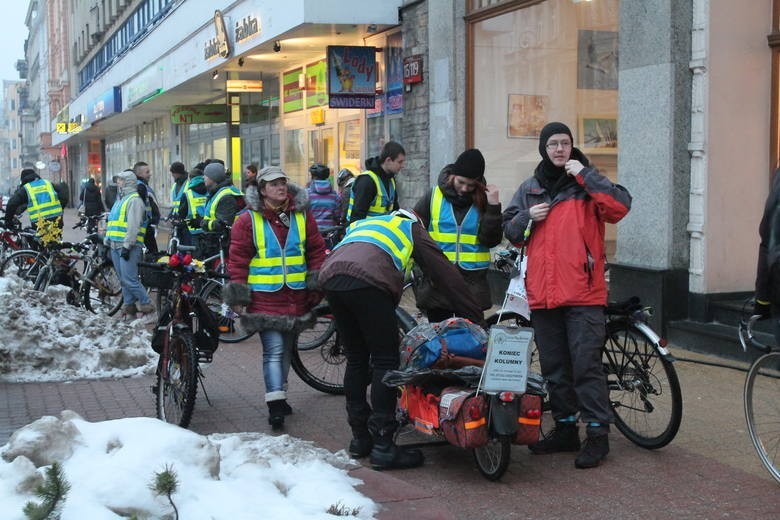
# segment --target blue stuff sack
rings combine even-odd
[[[487,338],[485,337],[483,342],[484,331],[482,334],[476,333],[469,328],[451,328],[442,332],[437,338],[443,345],[439,350],[445,350],[448,354],[482,360],[486,359],[487,345],[486,347]]]
[[[431,367],[440,359],[454,356],[483,361],[486,357],[488,337],[484,330],[464,318],[451,318],[438,323],[423,323],[411,330],[403,339],[400,346],[401,362],[399,367],[403,370],[416,370]]]

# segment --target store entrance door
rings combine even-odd
[[[315,163],[324,164],[330,168],[333,176],[336,165],[335,148],[335,134],[333,126],[325,128],[319,128],[309,131],[308,164],[310,166]]]

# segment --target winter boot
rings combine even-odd
[[[596,434],[588,432],[585,442],[575,461],[575,467],[579,469],[584,469],[597,467],[605,458],[609,452],[608,434],[602,433]]]
[[[556,422],[555,428],[548,437],[528,446],[529,450],[535,454],[549,454],[559,452],[571,452],[578,451],[581,445],[580,442],[577,423],[573,422]]]
[[[287,416],[293,414],[293,410],[289,404],[287,403],[286,398],[285,400],[281,400],[281,405],[283,413],[283,415]]]
[[[267,403],[269,411],[269,416],[268,421],[274,431],[282,428],[284,424],[284,417],[285,417],[283,404],[284,400],[275,400],[273,401],[268,401]]]
[[[374,445],[370,453],[370,462],[374,470],[383,470],[412,468],[420,466],[424,463],[424,456],[421,450],[417,449],[401,447],[390,441],[377,441]]]
[[[137,311],[137,306],[133,303],[125,305],[122,306],[122,318],[131,320],[135,319]]]
[[[139,304],[137,307],[139,313],[146,315],[151,314],[155,312],[155,308],[153,304],[152,303],[149,303],[145,304]]]
[[[352,429],[353,437],[350,442],[348,450],[350,456],[356,459],[366,457],[371,453],[373,446],[373,440],[369,432],[366,428],[357,428],[353,427]]]

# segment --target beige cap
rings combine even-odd
[[[261,181],[270,182],[277,179],[282,178],[289,178],[283,171],[280,167],[276,166],[269,166],[260,170],[257,175],[256,179],[258,182]]]

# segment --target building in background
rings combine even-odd
[[[21,142],[19,128],[19,90],[22,83],[18,81],[3,80],[2,101],[2,110],[0,114],[2,121],[0,128],[0,194],[9,194],[18,183],[18,175],[21,168]]]

